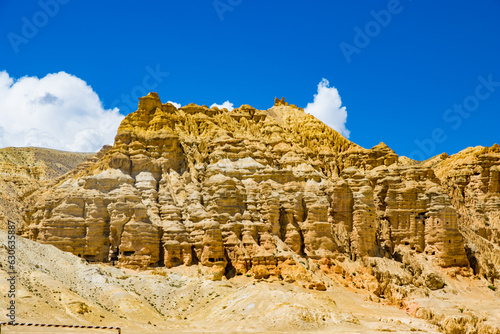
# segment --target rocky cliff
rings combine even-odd
[[[466,149],[450,157],[446,157],[435,167],[436,173],[442,181],[442,185],[452,200],[453,205],[458,209],[461,224],[460,229],[466,240],[465,246],[470,264],[475,273],[487,278],[494,284],[495,279],[500,279],[500,146],[496,144],[491,147],[476,147]]]
[[[354,260],[367,256],[395,258],[400,248],[426,255],[427,260],[443,267],[470,265],[460,228],[465,222],[462,211],[466,206],[457,205],[456,190],[442,186],[433,168],[399,163],[397,155],[383,143],[369,149],[359,147],[299,108],[277,99],[273,107],[263,111],[244,105],[230,112],[193,104],[178,109],[170,103],[162,104],[156,93],[151,93],[139,100],[138,110],[128,115],[121,124],[113,146],[95,162],[59,180],[55,185],[32,196],[33,203],[25,212],[26,236],[39,242],[51,244],[91,261],[112,262],[128,267],[199,265],[206,276],[216,279],[238,275],[250,275],[256,278],[275,277],[289,282],[298,281],[313,288],[325,289],[324,283],[308,271],[309,266],[331,265],[339,256]],[[487,171],[471,178],[478,181],[469,187],[475,189],[486,184],[490,192],[498,192],[498,167],[488,167]],[[485,239],[493,245],[494,236],[492,231]],[[477,192],[465,203],[471,203],[481,195]],[[477,224],[484,222],[485,216],[476,216]],[[483,164],[493,164],[486,153]],[[458,184],[455,179],[448,179],[452,185]],[[489,218],[492,224],[499,215]],[[499,204],[492,199],[490,206]]]
[[[7,220],[11,220],[21,225],[22,217],[23,213],[22,204],[25,199],[34,192],[39,189],[50,184],[54,180],[77,167],[80,163],[84,163],[88,159],[95,155],[91,153],[82,153],[66,152],[49,149],[32,147],[20,148],[9,147],[0,149],[0,228],[4,229],[7,225]]]

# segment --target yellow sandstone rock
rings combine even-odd
[[[128,267],[200,265],[203,274],[215,280],[236,275],[249,275],[263,279],[274,277],[324,291],[326,285],[308,271],[309,261],[326,261],[342,254],[352,259],[374,256],[392,257],[399,246],[425,254],[443,267],[468,265],[463,238],[459,231],[460,217],[432,168],[399,164],[397,155],[383,143],[369,150],[359,147],[299,108],[276,98],[274,107],[263,111],[244,105],[231,111],[190,104],[179,109],[171,104],[162,104],[156,92],[139,99],[138,110],[128,115],[121,123],[113,146],[95,162],[59,180],[57,184],[33,195],[34,205],[26,210],[25,215],[29,228],[26,233],[31,239],[51,244],[91,261],[112,262]],[[495,166],[479,176],[490,192],[498,192],[498,170]]]

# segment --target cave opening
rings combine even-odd
[[[199,260],[196,253],[195,248],[195,246],[193,246],[191,247],[192,257],[192,265],[198,265],[199,261]]]
[[[183,263],[179,257],[172,257],[170,263],[171,261],[172,266],[174,267],[182,265]]]
[[[228,279],[230,279],[236,276],[236,269],[233,265],[228,255],[227,250],[224,250],[225,256],[228,260],[225,269],[225,277]]]
[[[284,241],[286,237],[286,232],[287,222],[285,209],[281,207],[279,211],[279,216],[280,234],[279,236],[282,241]]]
[[[157,264],[158,267],[164,267],[165,265],[164,261],[165,257],[165,251],[164,247],[160,245],[159,252],[159,260]]]
[[[465,247],[466,255],[468,259],[469,263],[474,275],[478,275],[480,270],[479,263],[479,262],[471,248],[466,245]]]

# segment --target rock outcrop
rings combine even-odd
[[[151,93],[139,100],[139,109],[125,118],[119,128],[114,145],[95,162],[59,180],[57,184],[32,196],[34,204],[25,210],[25,220],[29,227],[26,235],[39,242],[51,244],[91,261],[114,262],[126,267],[200,265],[205,275],[215,279],[237,275],[249,275],[259,278],[276,277],[290,282],[297,281],[312,288],[324,289],[323,283],[306,270],[310,261],[328,262],[340,255],[354,259],[369,256],[393,257],[398,246],[426,255],[442,267],[468,265],[463,239],[459,230],[460,218],[447,192],[443,190],[432,168],[399,165],[397,155],[383,143],[369,150],[359,147],[299,108],[277,99],[271,109],[263,111],[244,105],[231,111],[192,104],[178,109],[170,103],[162,104],[156,93]]]
[[[442,186],[448,193],[454,206],[460,214],[460,228],[466,240],[466,248],[470,264],[475,273],[487,278],[492,282],[500,278],[500,146],[496,144],[491,147],[481,147],[469,148],[442,160],[436,167],[436,173],[442,181]]]
[[[0,228],[6,229],[8,220],[16,222],[18,231],[22,231],[23,227],[22,220],[23,211],[22,206],[23,201],[30,195],[37,190],[50,184],[54,180],[66,173],[71,171],[79,165],[92,157],[94,153],[82,153],[66,152],[50,149],[31,147],[21,148],[10,147],[0,149]]]

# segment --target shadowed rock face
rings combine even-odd
[[[270,110],[261,111],[245,105],[230,112],[193,104],[177,109],[171,104],[162,104],[156,92],[139,100],[138,110],[123,119],[113,146],[100,159],[81,170],[60,180],[55,186],[33,195],[37,202],[26,211],[27,234],[31,239],[51,244],[92,261],[112,262],[129,267],[167,266],[201,264],[205,274],[214,279],[241,274],[262,278],[275,276],[287,281],[303,281],[318,289],[325,288],[296,262],[305,259],[327,262],[340,254],[353,258],[368,256],[392,257],[397,246],[425,254],[443,267],[469,265],[459,227],[461,220],[449,197],[453,193],[442,188],[431,167],[398,166],[398,156],[383,143],[369,150],[359,147],[302,110],[279,99]],[[488,177],[498,180],[493,168]]]

